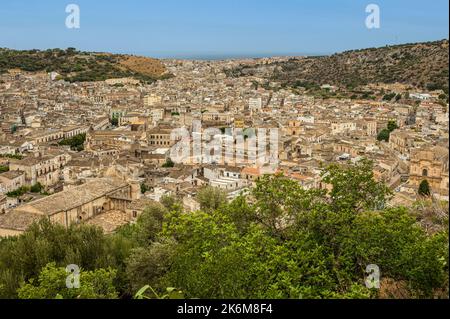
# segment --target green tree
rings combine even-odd
[[[161,197],[160,202],[168,211],[172,211],[176,210],[181,211],[182,209],[182,203],[178,198],[174,196],[165,195]]]
[[[163,229],[148,247],[140,247],[130,260],[129,276],[137,279],[133,289],[148,284],[155,288],[156,294],[163,294],[165,287],[179,287],[187,298],[372,298],[377,296],[377,291],[371,291],[364,286],[365,269],[368,264],[378,264],[385,276],[395,281],[406,282],[412,296],[431,297],[448,288],[447,264],[449,255],[445,253],[445,245],[438,244],[448,238],[448,231],[430,236],[418,224],[414,216],[408,210],[401,208],[384,209],[384,205],[391,195],[386,186],[373,180],[372,162],[364,160],[354,165],[343,166],[331,165],[324,169],[323,181],[331,186],[331,190],[304,190],[299,184],[280,175],[262,177],[248,197],[242,196],[230,203],[217,205],[205,205],[206,210],[183,215],[178,211],[169,212],[163,220]],[[145,269],[145,264],[151,264],[150,269]]]
[[[35,184],[36,185],[31,186],[30,191],[33,193],[40,193],[43,189],[43,187],[39,182]]]
[[[384,141],[389,142],[390,136],[390,131],[388,129],[384,129],[378,134],[377,139],[379,141]]]
[[[418,192],[420,196],[422,196],[427,197],[431,195],[430,185],[429,184],[427,180],[423,180],[420,184],[419,187]]]
[[[392,194],[385,185],[374,180],[372,163],[366,159],[353,164],[323,166],[322,182],[327,186],[324,190],[305,189],[298,183],[282,175],[264,175],[248,195],[243,195],[228,203],[224,192],[210,187],[201,190],[198,199],[202,206],[202,211],[184,213],[177,198],[167,198],[148,207],[134,224],[126,225],[113,235],[104,235],[100,229],[84,225],[69,227],[54,225],[44,219],[16,238],[0,239],[0,298],[82,298],[110,298],[115,297],[158,298],[170,296],[166,287],[176,287],[187,298],[376,298],[379,291],[367,289],[364,284],[366,265],[375,264],[380,267],[383,279],[402,284],[408,296],[419,298],[448,297],[448,214],[437,228],[424,227],[418,213],[401,207],[385,207]],[[76,263],[82,270],[81,280],[89,283],[84,291],[67,290],[63,284],[66,277],[65,266]]]
[[[135,225],[135,230],[134,239],[139,245],[144,246],[149,244],[154,241],[159,233],[162,229],[164,217],[167,213],[167,209],[161,204],[156,202],[153,204],[148,206],[144,211],[139,217],[137,222]]]
[[[173,247],[174,243],[170,241],[164,242],[155,242],[145,247],[141,247],[134,249],[127,261],[127,275],[130,281],[132,291],[136,291],[145,285],[150,285],[160,291],[165,288],[164,283],[164,276],[170,269],[171,261],[174,251]]]
[[[172,168],[176,165],[175,164],[171,159],[172,158],[168,158],[165,163],[164,163],[162,167],[165,168]]]
[[[59,142],[59,145],[66,145],[70,146],[72,150],[81,151],[84,149],[84,144],[86,140],[86,134],[84,133],[80,134],[68,139],[65,139]]]
[[[144,183],[143,182],[140,186],[141,193],[144,194],[148,191],[149,191],[149,187]]]
[[[359,212],[363,210],[373,210],[383,208],[386,202],[392,194],[390,190],[383,183],[375,181],[373,171],[373,162],[367,159],[363,159],[355,164],[344,168],[335,164],[328,166],[323,175],[323,181],[331,185],[332,189],[329,195],[331,199],[331,206],[337,211],[344,209],[350,209],[355,212]]]
[[[75,225],[66,229],[63,225],[53,224],[48,219],[44,219],[32,225],[26,232],[16,238],[11,238],[0,240],[0,287],[0,298],[17,298],[16,292],[21,282],[28,282],[32,279],[36,279],[43,268],[48,264],[54,262],[57,267],[65,267],[71,264],[75,264],[87,271],[93,271],[100,268],[106,269],[110,267],[119,270],[123,265],[122,260],[128,256],[130,248],[123,239],[113,237],[109,238],[104,235],[101,229],[85,225]]]
[[[396,121],[389,121],[387,128],[390,131],[388,132],[392,132],[397,129],[398,129],[398,125],[397,125]]]
[[[383,101],[391,101],[395,96],[396,98],[396,93],[389,93],[383,96]]]
[[[227,202],[227,197],[226,192],[218,188],[207,186],[199,190],[197,194],[197,200],[200,204],[202,210],[210,211],[214,210],[218,208],[223,204]]]
[[[27,193],[31,189],[27,186],[23,186],[13,191],[9,192],[6,194],[8,197],[12,197],[14,198],[19,197]]]
[[[110,122],[112,126],[116,126],[116,128],[119,124],[119,120],[118,117],[112,117],[110,120]]]
[[[21,299],[116,299],[118,295],[113,284],[116,275],[116,271],[111,269],[98,269],[94,271],[85,271],[81,270],[79,276],[79,288],[68,288],[66,282],[68,275],[65,268],[61,267],[57,268],[55,263],[50,263],[43,268],[39,275],[37,280],[30,280],[30,282],[21,286],[18,290],[18,297]]]

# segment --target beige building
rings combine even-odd
[[[141,81],[131,78],[126,77],[128,78],[123,78],[109,79],[105,80],[105,84],[106,83],[109,85],[114,85],[118,84],[127,85],[127,84],[132,85],[136,85]]]
[[[89,220],[109,211],[120,211],[124,213],[129,202],[131,202],[132,194],[130,185],[118,179],[107,178],[91,180],[84,184],[44,198],[19,207],[6,214],[0,216],[0,237],[15,235],[19,234],[26,230],[32,223],[43,218],[48,218],[51,222],[60,224],[68,227],[75,224]]]
[[[374,120],[368,119],[364,119],[366,120],[360,120],[356,122],[357,128],[365,132],[366,135],[367,133],[367,136],[376,136],[377,134],[377,122]]]
[[[61,172],[66,163],[70,160],[70,156],[61,153],[51,155],[32,157],[32,155],[21,160],[11,161],[10,166],[10,171],[21,171],[25,173],[25,180],[28,185],[32,185],[39,183],[45,186],[52,186],[60,181]]]
[[[86,136],[85,148],[88,152],[96,149],[96,146],[103,148],[116,149],[122,149],[120,150],[130,149],[133,144],[140,141],[143,141],[145,137],[145,132],[127,131],[118,130],[116,131],[89,131]]]
[[[61,130],[48,130],[50,131],[46,131],[36,132],[32,137],[34,144],[48,143],[49,142],[62,139],[64,138],[64,132]]]
[[[154,94],[149,94],[151,95],[146,95],[143,100],[144,104],[144,106],[149,107],[151,107],[161,103],[162,101],[162,97]]]
[[[449,166],[449,152],[448,148],[437,146],[432,147],[424,147],[411,151],[410,180],[410,185],[415,188],[418,189],[421,182],[424,180],[428,180],[432,192],[444,196],[448,196],[449,192],[449,182],[448,178]]]
[[[171,137],[172,129],[168,128],[158,127],[148,131],[148,142],[149,146],[168,147],[170,147],[174,145],[176,141],[171,139]]]
[[[144,198],[139,198],[141,199],[136,199],[129,203],[129,204],[125,210],[130,220],[135,220],[144,212],[146,208],[152,205],[162,205],[157,202],[150,199]]]
[[[78,135],[86,133],[89,131],[89,127],[85,126],[72,126],[64,128],[63,127],[64,138],[67,139],[71,138]]]
[[[9,171],[4,173],[0,174],[0,195],[8,193],[18,189],[19,188],[23,186],[25,186],[25,175],[23,172],[19,171]]]
[[[406,132],[399,130],[394,130],[390,135],[389,142],[389,146],[391,149],[396,151],[403,155],[405,155],[409,154],[414,145],[414,136]]]
[[[331,125],[332,133],[332,134],[336,134],[343,133],[343,132],[356,130],[357,126],[356,122],[336,121],[332,121]]]
[[[301,121],[297,120],[292,120],[288,122],[288,126],[286,130],[287,131],[286,134],[290,136],[299,136],[301,132],[302,134],[304,131],[304,130],[301,125],[302,123]]]

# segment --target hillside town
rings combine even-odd
[[[284,87],[256,75],[229,77],[226,71],[240,65],[271,63],[288,58],[261,59],[210,61],[162,60],[173,77],[145,85],[131,78],[120,78],[97,82],[65,82],[54,72],[30,73],[14,69],[0,76],[0,237],[20,235],[33,223],[43,217],[68,227],[75,223],[86,223],[102,227],[107,234],[136,220],[148,204],[168,195],[175,196],[183,203],[185,211],[196,211],[201,207],[195,196],[202,187],[209,186],[223,189],[231,200],[247,192],[263,174],[283,174],[308,189],[329,187],[322,180],[324,167],[332,163],[349,164],[365,158],[373,161],[376,180],[385,182],[394,193],[388,205],[412,206],[418,198],[420,185],[426,180],[433,198],[448,202],[449,192],[448,104],[439,103],[443,90],[425,91],[402,84],[371,84],[368,89],[382,97],[387,91],[400,98],[390,99],[322,98]],[[330,84],[320,88],[327,92],[338,89]],[[182,149],[186,151],[182,157],[175,156]]]

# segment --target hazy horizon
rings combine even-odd
[[[371,47],[348,48],[340,51],[330,52],[258,52],[250,53],[228,52],[182,52],[184,51],[176,52],[150,51],[137,52],[129,51],[112,51],[102,50],[94,51],[86,50],[76,47],[77,50],[87,52],[102,52],[116,54],[125,54],[148,57],[166,60],[175,60],[222,60],[245,59],[274,58],[272,57],[294,57],[317,56],[324,56],[336,54],[351,50],[367,49]],[[388,43],[379,47],[401,45],[412,43],[422,43],[449,40],[449,38],[443,38],[439,39],[433,39],[425,41],[398,43],[392,44]],[[0,47],[15,50],[38,50],[57,49],[55,48],[40,48],[34,47],[24,48],[4,47]],[[61,47],[58,49],[67,49],[67,47]]]
[[[141,54],[160,58],[251,57],[290,55],[322,55],[357,49],[407,43],[432,41],[448,38],[448,0],[436,0],[427,3],[425,11],[421,0],[376,1],[380,12],[380,28],[367,28],[366,21],[368,15],[366,8],[372,2],[365,0],[319,1],[285,0],[275,3],[269,0],[225,1],[215,1],[199,0],[192,2],[178,0],[152,1],[131,0],[127,2],[98,0],[99,1],[75,0],[71,2],[47,1],[3,0],[0,9],[0,46],[15,49],[41,49],[74,47],[83,51]],[[71,3],[76,4],[80,11],[80,28],[67,28],[66,23],[66,6]]]

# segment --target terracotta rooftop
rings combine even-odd
[[[256,175],[257,176],[261,175],[260,172],[259,168],[258,168],[247,167],[242,170],[242,174],[252,175]]]
[[[8,213],[0,216],[0,228],[15,230],[23,231],[27,229],[32,223],[40,220],[44,216],[37,214],[25,212],[12,211]]]
[[[128,207],[128,209],[135,210],[143,210],[149,206],[153,204],[158,204],[157,202],[146,198],[140,198],[142,199],[133,200]]]
[[[0,176],[1,177],[11,180],[23,175],[24,175],[24,172],[18,171],[6,171],[8,172],[1,173]]]
[[[120,227],[129,223],[130,221],[128,214],[121,211],[111,211],[98,215],[86,221],[86,224],[101,227],[106,234],[112,233]]]
[[[47,215],[52,215],[59,212],[69,210],[82,205],[113,191],[126,186],[127,184],[121,180],[115,179],[101,178],[103,179],[97,179],[87,182],[87,183],[44,198],[19,207],[13,211],[22,211],[35,212],[36,214]]]

